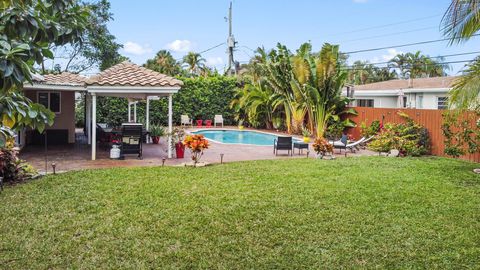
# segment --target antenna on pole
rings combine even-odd
[[[229,35],[227,40],[228,52],[227,52],[229,57],[228,68],[226,73],[230,75],[236,74],[237,72],[234,61],[233,53],[237,42],[236,42],[233,34],[232,25],[232,1],[230,1],[229,12],[228,18],[229,28]]]

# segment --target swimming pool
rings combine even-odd
[[[273,146],[274,139],[278,138],[276,135],[267,133],[252,131],[226,130],[200,130],[191,133],[196,134],[201,134],[205,136],[209,140],[221,143],[230,144],[244,144],[264,146]]]

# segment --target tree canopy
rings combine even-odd
[[[46,124],[52,124],[54,115],[47,109],[41,105],[33,103],[20,92],[23,87],[24,82],[31,82],[34,64],[42,65],[44,58],[54,58],[50,47],[81,43],[89,14],[89,10],[85,7],[80,5],[75,0],[56,0],[52,1],[40,0],[25,0],[23,1],[0,1],[0,101],[1,127],[0,132],[4,135],[12,135],[8,130],[26,126],[30,126],[42,132]]]

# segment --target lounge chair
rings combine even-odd
[[[359,140],[354,142],[348,143],[348,139],[346,135],[342,135],[341,139],[338,141],[331,142],[331,143],[335,149],[340,149],[340,154],[342,149],[346,150],[345,151],[345,156],[347,156],[347,150],[349,150],[354,153],[355,151],[366,139],[367,138],[363,137]]]
[[[135,123],[126,123],[122,125],[121,142],[121,159],[124,159],[125,154],[137,154],[139,159],[142,159],[143,150],[142,149],[143,125]]]
[[[276,139],[274,139],[274,149],[273,151],[275,155],[278,155],[278,150],[287,150],[289,155],[293,155],[293,149],[292,151],[293,142],[292,137],[280,136]]]
[[[222,128],[224,126],[224,122],[223,117],[222,115],[215,115],[214,120],[214,125],[216,128],[217,124],[221,124]]]
[[[186,115],[181,115],[181,126],[185,126],[190,125],[188,126],[193,126],[193,120],[188,117],[190,116]]]
[[[205,127],[207,128],[211,128],[212,126],[212,120],[205,120]]]

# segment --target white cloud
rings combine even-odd
[[[148,44],[144,46],[134,42],[129,41],[124,44],[124,48],[123,49],[126,53],[136,55],[142,55],[153,52],[152,51],[152,50]]]
[[[167,49],[168,49],[175,52],[187,52],[192,50],[194,45],[191,41],[187,40],[176,40],[166,45]]]
[[[403,52],[401,51],[397,51],[397,50],[392,48],[387,50],[387,54],[382,55],[381,58],[384,61],[389,61],[397,55],[399,54],[403,54]]]
[[[210,57],[206,59],[206,65],[209,66],[216,66],[224,64],[224,62],[222,58],[220,57]]]
[[[366,3],[369,1],[367,0],[353,0],[354,3]]]

